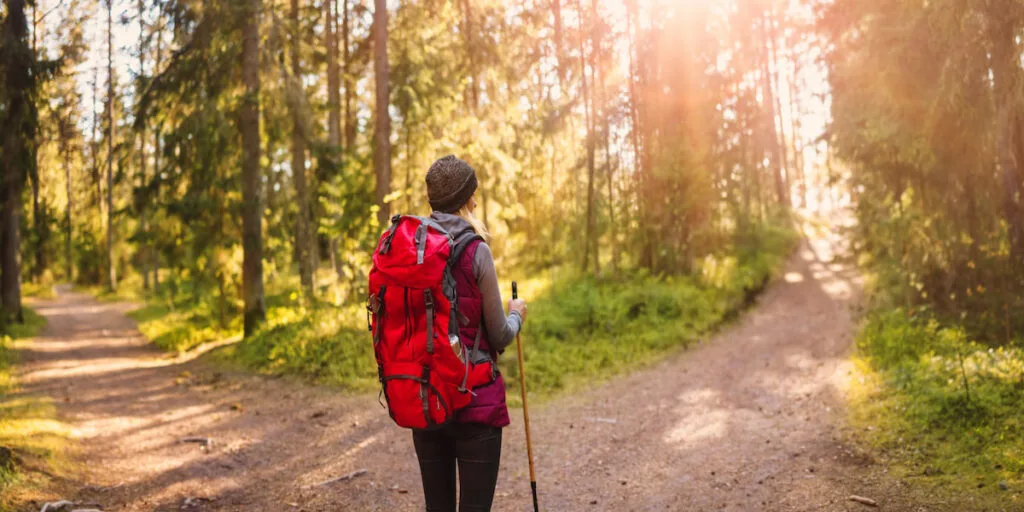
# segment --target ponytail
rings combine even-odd
[[[472,227],[477,234],[484,238],[485,242],[490,240],[490,234],[482,220],[473,215],[469,207],[469,203],[462,206],[457,213],[457,215],[467,221]]]

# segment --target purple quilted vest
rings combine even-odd
[[[473,271],[473,263],[477,249],[481,243],[478,239],[467,246],[458,265],[453,273],[455,278],[460,312],[469,322],[460,326],[460,336],[462,344],[469,350],[473,348],[478,331],[483,330],[480,337],[480,350],[489,353],[496,365],[498,355],[489,345],[486,331],[482,324],[482,298]],[[461,423],[479,423],[495,427],[503,427],[511,424],[506,402],[504,378],[499,374],[494,382],[473,389],[475,395],[468,406],[457,413],[456,420]]]

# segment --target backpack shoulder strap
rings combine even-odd
[[[450,255],[448,264],[453,268],[458,265],[464,252],[472,242],[477,241],[484,241],[483,237],[473,231],[462,235],[455,240],[454,247]]]

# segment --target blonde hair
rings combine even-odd
[[[467,221],[472,227],[477,234],[484,238],[485,242],[490,240],[490,234],[482,220],[476,217],[470,210],[470,203],[468,202],[460,208],[456,214],[457,215]]]

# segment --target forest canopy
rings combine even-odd
[[[39,169],[38,179],[11,181],[30,209],[19,217],[23,268],[15,271],[31,284],[64,280],[116,290],[124,279],[141,280],[142,288],[218,298],[221,319],[243,315],[248,333],[266,316],[264,286],[298,274],[302,303],[361,301],[370,250],[392,212],[428,213],[422,178],[431,161],[451,152],[473,164],[479,174],[478,215],[493,234],[491,245],[500,260],[521,269],[573,269],[582,274],[624,276],[641,270],[658,275],[693,275],[706,257],[757,249],[765,226],[782,221],[795,200],[800,206],[833,177],[824,165],[825,77],[813,8],[798,2],[730,1],[531,1],[511,3],[488,0],[374,2],[347,0],[168,0],[128,2],[5,2],[5,20],[25,16],[27,31],[10,33],[4,48],[23,48],[34,71],[53,58],[56,71],[30,86],[31,100],[8,94],[10,105],[26,103],[39,111],[36,135],[25,139],[27,160]]]

